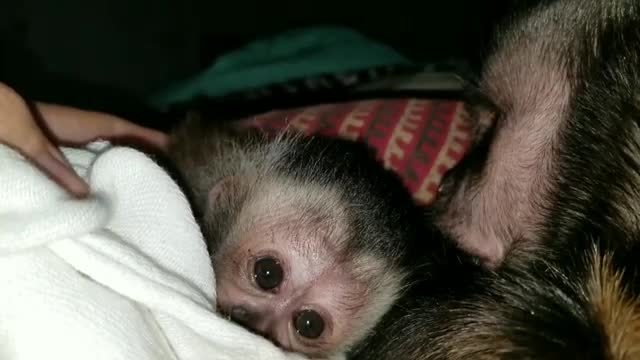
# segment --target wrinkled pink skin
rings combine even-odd
[[[534,243],[553,189],[554,166],[563,117],[570,97],[570,86],[564,71],[547,59],[542,59],[535,44],[522,40],[528,47],[505,47],[490,60],[480,83],[480,91],[497,107],[500,117],[496,124],[494,137],[489,148],[487,161],[478,177],[467,177],[460,180],[445,204],[440,204],[445,210],[438,220],[439,226],[456,240],[462,248],[478,256],[490,267],[496,267],[517,242]],[[479,111],[476,121],[485,122],[494,114],[489,111]]]

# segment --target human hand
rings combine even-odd
[[[143,143],[163,150],[167,143],[167,137],[164,133],[139,126],[118,117],[104,113],[88,111],[57,105],[37,103],[32,110],[25,100],[12,89],[0,82],[0,142],[13,148],[23,155],[74,196],[81,197],[86,196],[89,191],[88,185],[75,172],[56,145],[61,144],[74,146],[83,145],[99,138],[110,140],[124,139],[130,141]]]

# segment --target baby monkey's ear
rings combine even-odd
[[[225,176],[216,183],[213,186],[209,191],[208,198],[208,207],[227,208],[232,205],[235,201],[241,195],[243,191],[241,182],[239,176]]]

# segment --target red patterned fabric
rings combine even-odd
[[[376,150],[378,159],[388,168],[398,173],[417,201],[423,204],[429,204],[434,198],[443,174],[460,160],[470,145],[470,131],[461,102],[445,100],[405,99],[382,99],[323,105],[270,112],[247,119],[244,125],[254,126],[270,133],[280,131],[288,126],[307,134],[318,134],[362,141],[366,142]]]

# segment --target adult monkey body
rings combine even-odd
[[[383,320],[376,335],[353,353],[356,358],[390,359],[640,359],[640,144],[640,2],[636,0],[564,0],[540,2],[513,17],[507,26],[497,33],[495,49],[487,61],[478,86],[479,102],[470,102],[470,109],[478,125],[479,138],[470,155],[447,177],[433,215],[437,226],[467,251],[478,256],[490,271],[472,270],[467,277],[452,279],[450,286],[433,291],[428,284],[417,286]],[[495,115],[495,125],[485,133],[482,124]]]
[[[640,229],[639,190],[636,186],[640,159],[640,101],[640,77],[638,67],[640,63],[640,2],[632,0],[541,1],[517,18],[504,32],[498,32],[496,50],[488,59],[478,87],[486,105],[477,104],[471,108],[479,123],[495,114],[496,126],[478,147],[482,147],[451,175],[445,187],[455,188],[440,199],[439,225],[447,233],[459,241],[462,247],[480,256],[489,264],[499,264],[509,251],[520,246],[513,241],[531,245],[543,239],[560,237],[589,225],[596,231],[612,224],[637,233]]]
[[[256,131],[234,129],[228,126],[205,125],[202,121],[191,118],[173,132],[168,154],[192,199],[194,210],[209,246],[216,275],[218,309],[249,329],[269,338],[282,348],[316,357],[326,357],[349,350],[367,335],[400,294],[407,283],[406,278],[423,246],[417,243],[418,235],[425,236],[418,227],[421,216],[408,193],[395,175],[383,169],[364,145],[341,140],[302,136],[286,133],[274,139]],[[434,241],[426,253],[435,260],[427,271],[437,273],[446,269],[447,246]]]

